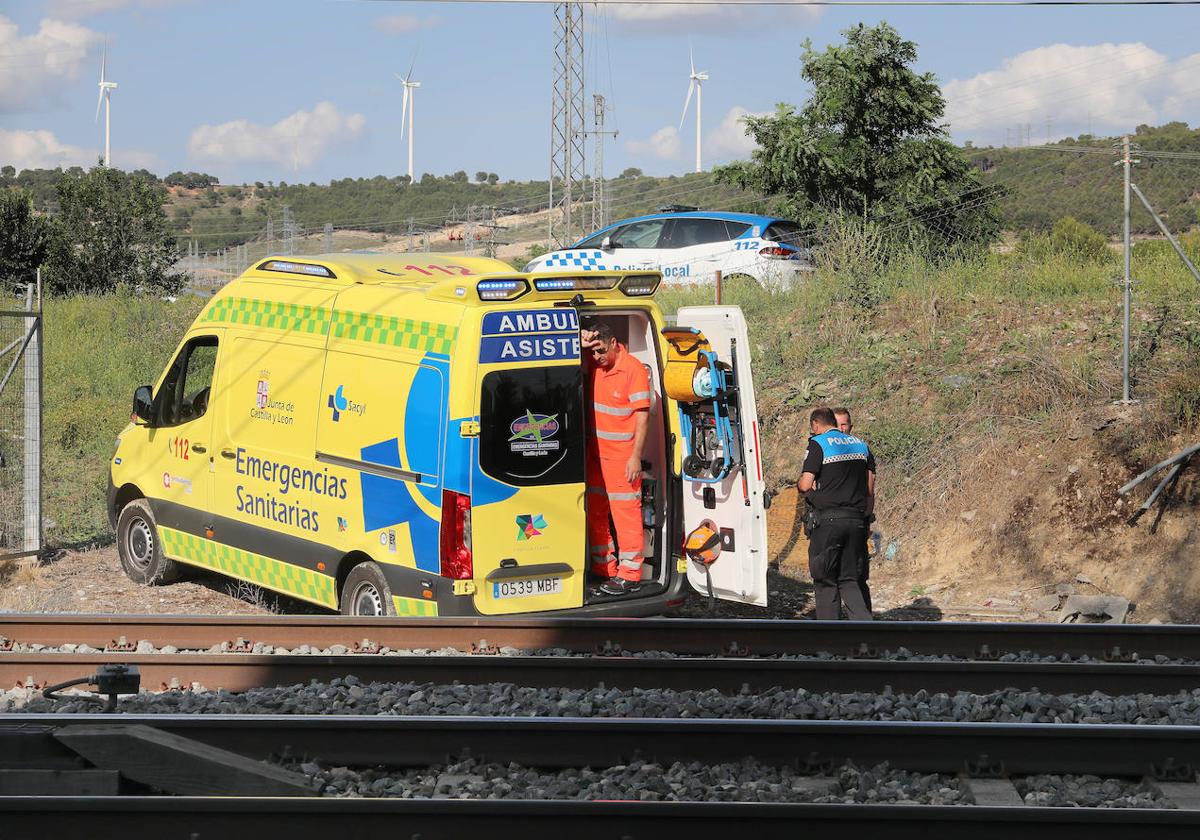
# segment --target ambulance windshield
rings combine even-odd
[[[483,378],[481,399],[480,466],[485,473],[503,482],[520,486],[579,483],[584,480],[584,443],[582,401],[582,375],[580,365],[548,367],[522,367],[489,373]]]

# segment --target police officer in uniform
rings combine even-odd
[[[866,558],[863,565],[863,574],[859,581],[861,591],[868,611],[873,607],[868,586],[870,558],[871,523],[875,521],[873,506],[875,491],[875,485],[877,468],[875,458],[868,445],[868,455],[867,459],[869,506],[867,520],[867,528],[864,532]],[[847,407],[837,407],[833,409],[839,432],[853,433],[853,423],[851,413]]]
[[[814,410],[810,417],[810,439],[799,485],[800,492],[806,495],[805,529],[809,536],[809,568],[813,580],[817,620],[838,620],[844,603],[849,620],[872,620],[866,583],[867,566],[866,545],[867,518],[873,508],[873,482],[869,481],[867,465],[870,454],[865,442],[853,435],[839,431],[833,411],[825,406]]]

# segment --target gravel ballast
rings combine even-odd
[[[487,763],[469,757],[450,764],[407,769],[324,767],[306,762],[297,769],[309,777],[320,795],[343,797],[388,797],[408,799],[521,799],[752,802],[793,803],[894,803],[946,805],[967,803],[956,777],[942,774],[923,774],[893,769],[885,763],[866,770],[847,764],[826,778],[804,775],[790,767],[773,767],[749,758],[737,763],[706,764],[695,762],[666,765],[635,759],[626,764],[602,768],[537,769],[515,764]]]
[[[776,688],[727,694],[713,689],[705,690],[526,687],[505,683],[474,685],[418,683],[365,683],[352,675],[329,682],[258,689],[240,693],[172,690],[121,698],[118,709],[127,713],[219,714],[450,715],[566,717],[783,719],[794,720],[843,720],[1200,725],[1200,689],[1169,695],[1111,696],[1099,693],[1054,695],[1037,691],[1010,689],[982,694],[969,693],[819,692],[796,688]],[[68,694],[49,701],[36,691],[13,689],[0,694],[0,712],[70,713],[95,711],[95,704]]]
[[[1054,774],[1030,776],[1014,779],[1014,785],[1026,805],[1048,807],[1150,808],[1170,809],[1175,806],[1159,792],[1148,788],[1140,782],[1126,779],[1104,778],[1093,775]]]

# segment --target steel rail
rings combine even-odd
[[[254,758],[309,757],[328,765],[417,767],[448,762],[465,751],[482,760],[539,767],[611,766],[631,760],[725,762],[751,755],[766,764],[799,766],[819,774],[846,760],[869,766],[882,761],[912,771],[967,774],[1092,773],[1103,776],[1165,776],[1200,765],[1200,727],[902,723],[822,721],[691,721],[516,718],[428,718],[236,716],[0,715],[0,743],[8,752],[19,739],[52,742],[54,729],[74,724],[145,725]],[[1200,811],[1076,808],[708,803],[421,801],[342,799],[275,799],[239,797],[234,790],[226,797],[0,797],[0,821],[6,837],[44,837],[47,830],[84,830],[94,836],[124,836],[132,831],[161,838],[253,835],[259,831],[290,838],[373,837],[384,831],[423,838],[460,837],[481,831],[491,838],[529,838],[569,832],[573,838],[685,836],[726,840],[731,830],[767,838],[794,838],[798,831],[828,828],[885,830],[888,837],[927,840],[930,830],[1008,840],[1017,832],[1036,840],[1107,830],[1128,839],[1194,837],[1200,825]]]
[[[526,649],[559,648],[588,653],[610,646],[632,652],[661,650],[694,655],[729,654],[755,656],[826,653],[867,657],[903,647],[914,653],[988,659],[1022,651],[1119,660],[1131,656],[1200,659],[1200,626],[936,622],[834,622],[766,620],[519,618],[459,619],[356,618],[337,616],[170,616],[9,614],[0,617],[0,636],[19,643],[37,643],[52,646],[84,643],[102,649],[123,634],[130,641],[145,639],[158,646],[206,649],[238,638],[291,649],[305,644],[322,649],[338,644],[349,647],[365,639],[393,649],[455,649],[467,653],[485,643]]]
[[[875,836],[898,840],[927,840],[931,837],[969,837],[973,840],[1046,840],[1090,836],[1115,836],[1125,840],[1195,840],[1200,821],[1196,812],[1167,810],[1019,807],[798,804],[514,801],[456,801],[379,799],[187,797],[0,797],[0,817],[6,840],[41,840],[49,834],[103,837],[142,836],[165,840],[190,840],[213,837],[286,837],[290,840],[369,839],[396,836],[426,840],[460,840],[476,836],[490,840],[524,840],[547,837],[598,840],[687,837],[691,840],[719,840],[750,836],[758,840],[792,840],[805,836]]]
[[[843,692],[881,692],[887,687],[900,692],[992,692],[1008,688],[1033,689],[1059,694],[1099,691],[1111,695],[1146,693],[1168,695],[1200,688],[1200,666],[1123,663],[1025,663],[980,661],[812,660],[745,658],[657,658],[565,656],[459,656],[184,654],[138,654],[115,652],[100,654],[42,653],[0,653],[0,688],[19,686],[38,688],[93,674],[101,664],[119,663],[139,666],[142,689],[190,688],[194,682],[209,690],[245,691],[249,689],[302,684],[354,675],[364,682],[512,683],[520,686],[586,688],[602,685],[623,689],[717,690],[733,694],[745,687],[755,692],[774,687]]]
[[[604,767],[626,763],[636,756],[659,762],[731,762],[750,756],[767,765],[803,766],[813,773],[849,761],[864,767],[887,761],[894,768],[921,772],[987,774],[1087,773],[1115,777],[1163,776],[1163,771],[1194,771],[1200,767],[1200,726],[1140,725],[748,720],[430,716],[252,715],[0,714],[0,744],[14,744],[19,737],[49,736],[55,729],[69,725],[147,726],[257,759],[310,757],[328,766],[385,766],[417,767],[448,762],[466,752],[480,760],[540,767]]]

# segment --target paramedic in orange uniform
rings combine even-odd
[[[610,325],[600,320],[582,325],[581,344],[588,369],[588,427],[586,473],[588,548],[591,574],[600,580],[599,592],[618,597],[635,591],[640,585],[643,560],[643,525],[641,505],[642,456],[648,427],[650,402],[650,383],[646,368],[617,340]]]

